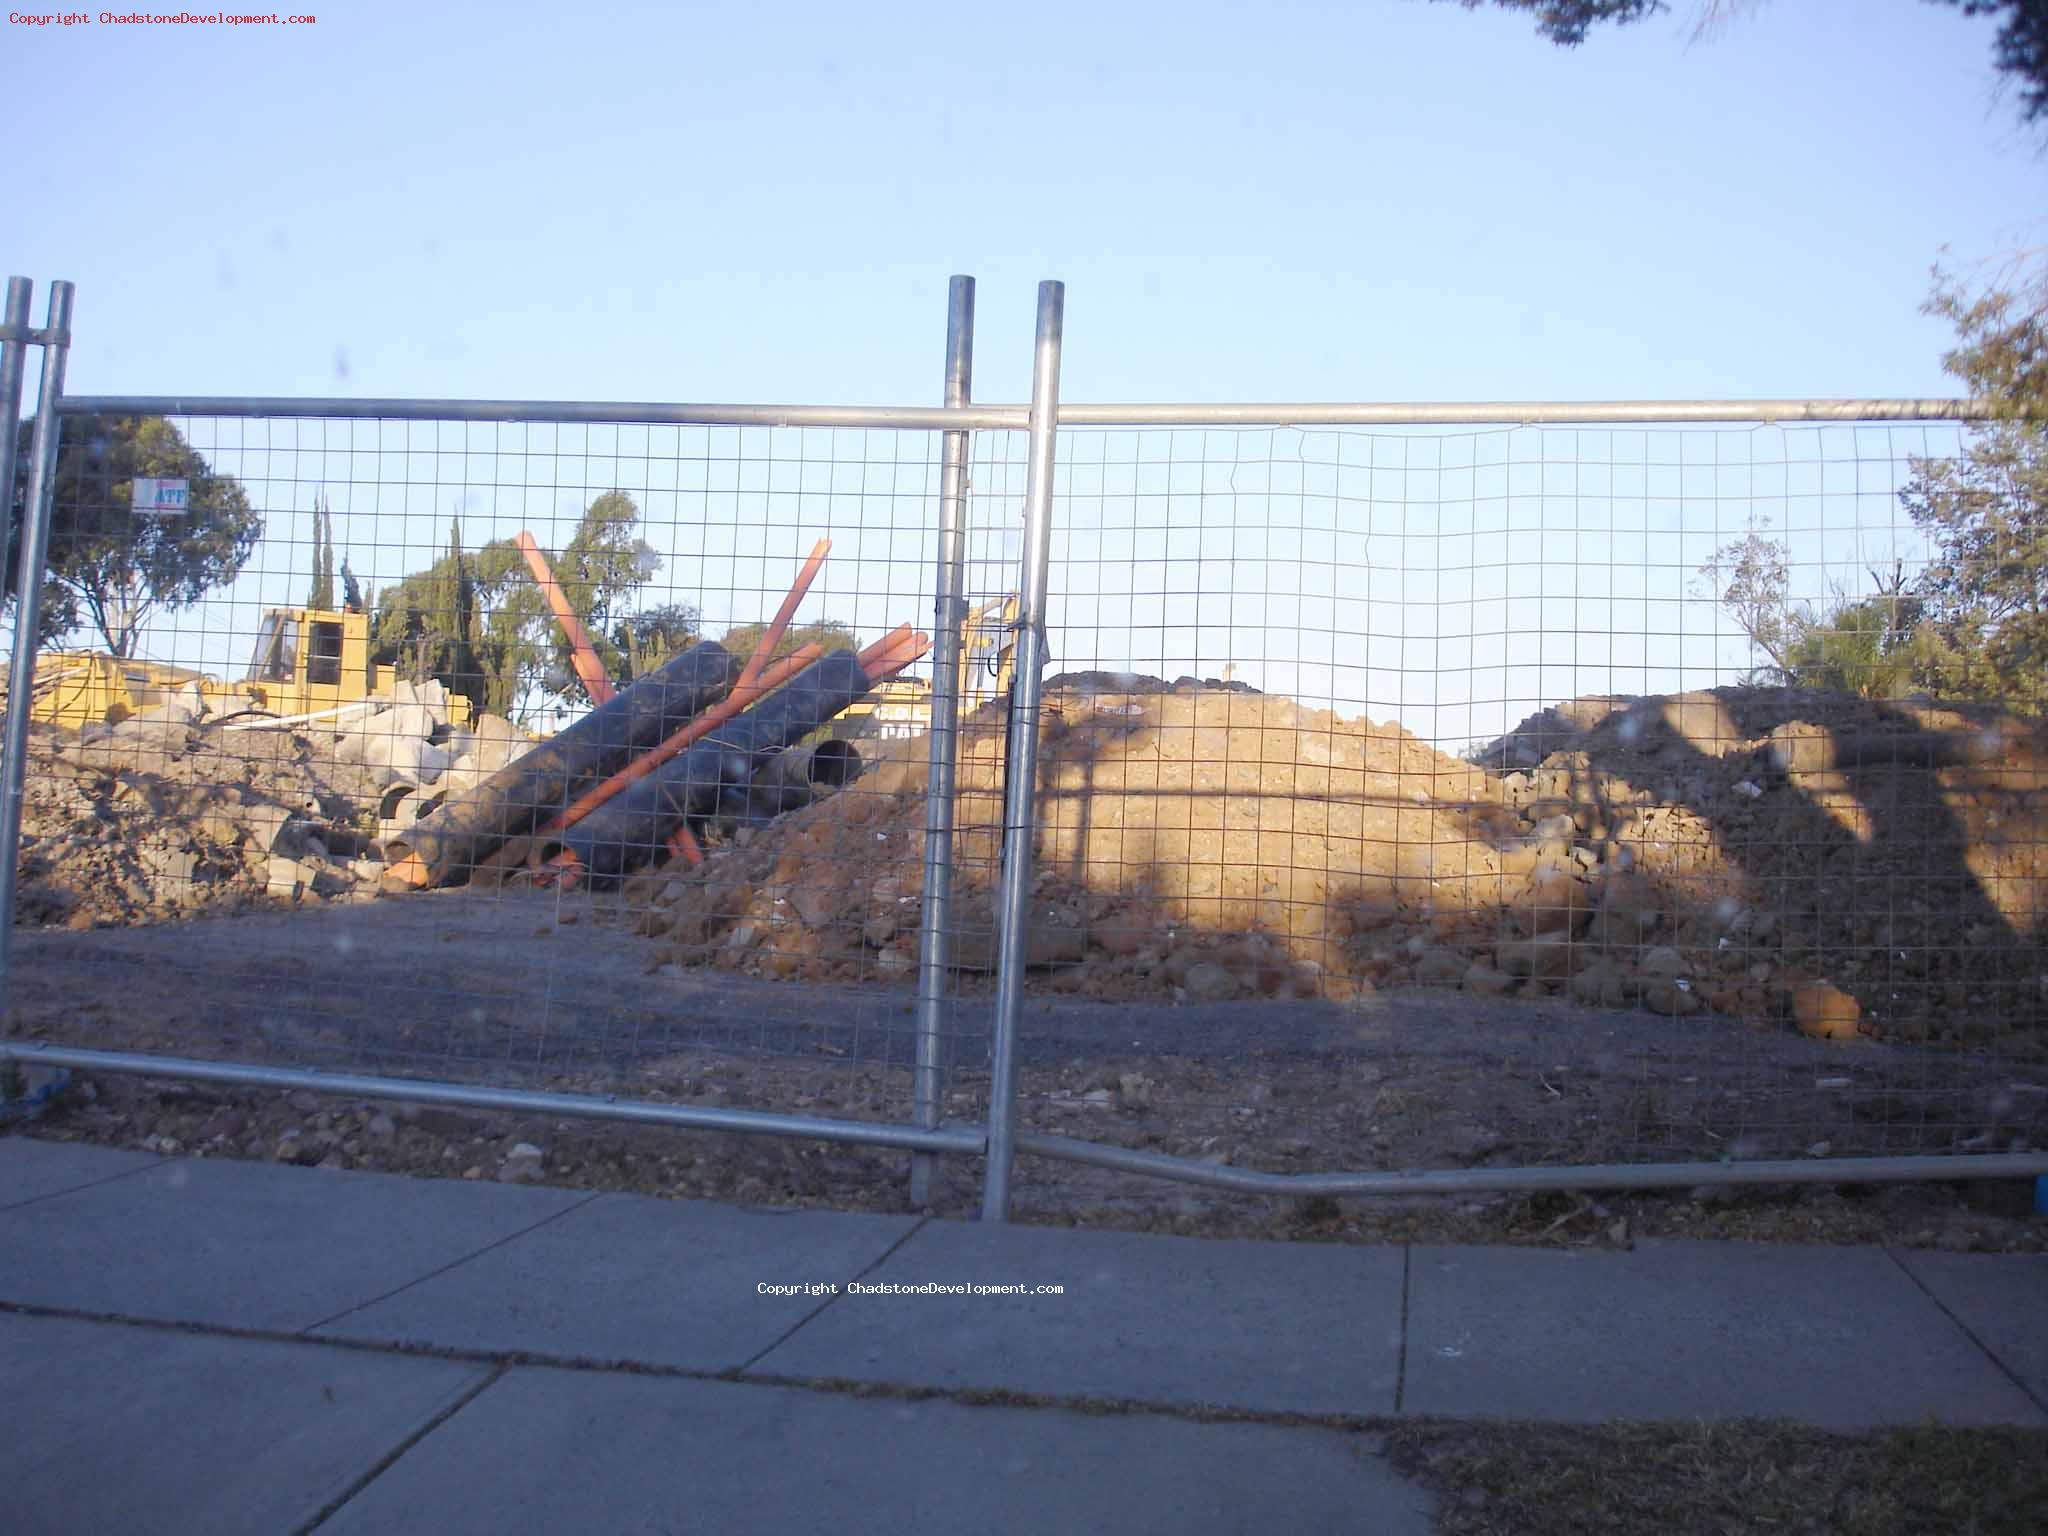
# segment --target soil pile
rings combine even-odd
[[[1532,769],[1498,773],[1441,754],[1396,726],[1346,719],[1245,690],[1098,674],[1054,680],[1044,712],[1030,956],[1044,986],[1101,997],[1359,996],[1415,982],[1489,995],[1553,996],[1682,1016],[1706,1009],[1823,1034],[2040,1047],[2048,1012],[2048,757],[2040,724],[1981,709],[1889,704],[1818,692],[1729,689],[1667,697],[1571,700],[1518,727],[1497,764],[1536,739],[1549,749]],[[665,938],[681,962],[808,979],[900,978],[913,972],[923,881],[925,740],[888,744],[855,784],[711,855],[702,869],[643,875],[626,892],[642,930]],[[1004,763],[1001,716],[991,709],[962,728],[954,859],[958,912],[948,962],[967,977],[990,971]]]

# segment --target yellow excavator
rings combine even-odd
[[[93,652],[45,652],[38,661],[32,720],[75,728],[94,723],[114,724],[197,684],[211,714],[315,719],[340,713],[365,699],[392,694],[396,670],[370,662],[369,616],[361,611],[279,607],[263,612],[245,675],[226,681],[193,669]],[[1013,666],[1018,599],[1011,593],[971,608],[963,630],[959,680],[962,719],[1008,690]],[[848,739],[913,737],[929,729],[932,689],[923,679],[897,678],[886,682],[835,721],[834,734]],[[447,702],[451,722],[469,724],[469,701],[451,693]]]
[[[958,691],[960,716],[963,720],[984,705],[1004,694],[1010,685],[1015,655],[1015,625],[1019,610],[1018,597],[1013,593],[970,608],[962,633]],[[839,739],[896,739],[921,735],[930,729],[932,687],[922,679],[900,677],[888,681],[837,717],[830,733]]]
[[[244,677],[225,681],[192,669],[89,652],[48,652],[38,659],[32,720],[75,727],[93,723],[115,723],[197,685],[210,713],[223,716],[258,714],[286,719],[313,718],[340,713],[352,704],[393,693],[395,669],[370,662],[369,615],[352,609],[285,608],[265,610],[258,628],[253,652]],[[469,701],[453,694],[446,700],[451,721],[468,723]]]

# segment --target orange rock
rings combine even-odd
[[[1793,994],[1793,1010],[1803,1033],[1819,1038],[1855,1038],[1860,1018],[1860,1005],[1854,997],[1829,983],[1821,982],[1806,982],[1797,987]]]
[[[1592,917],[1591,902],[1585,885],[1557,866],[1541,866],[1525,883],[1512,902],[1510,915],[1523,933],[1531,935],[1562,933],[1573,936],[1583,932]]]

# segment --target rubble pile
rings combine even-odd
[[[1537,763],[1503,773],[1445,756],[1394,726],[1347,720],[1246,691],[1089,675],[1048,685],[1030,953],[1041,985],[1103,998],[1313,996],[1347,1000],[1418,982],[1493,996],[1553,996],[1682,1016],[1709,1010],[1822,1035],[2039,1046],[2048,1025],[2048,755],[2039,724],[1984,711],[1878,704],[1842,694],[1730,689],[1668,697],[1573,700],[1517,728],[1491,763],[1527,762],[1528,742],[1547,748]],[[669,944],[677,962],[812,979],[901,978],[914,972],[922,890],[926,741],[892,742],[856,783],[686,870],[641,875],[626,895],[642,929]],[[966,977],[993,969],[991,894],[1000,850],[1003,731],[993,711],[962,727],[950,965]]]
[[[457,786],[484,777],[530,743],[510,722],[484,715],[469,728],[450,724],[447,697],[438,684],[399,684],[391,697],[365,701],[338,718],[286,723],[251,715],[215,716],[196,687],[110,726],[32,727],[25,791],[17,921],[82,929],[295,903],[371,898],[382,870],[377,843]]]

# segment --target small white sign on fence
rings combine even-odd
[[[135,513],[145,515],[181,516],[189,512],[189,480],[181,478],[138,478],[133,481],[132,507]]]

